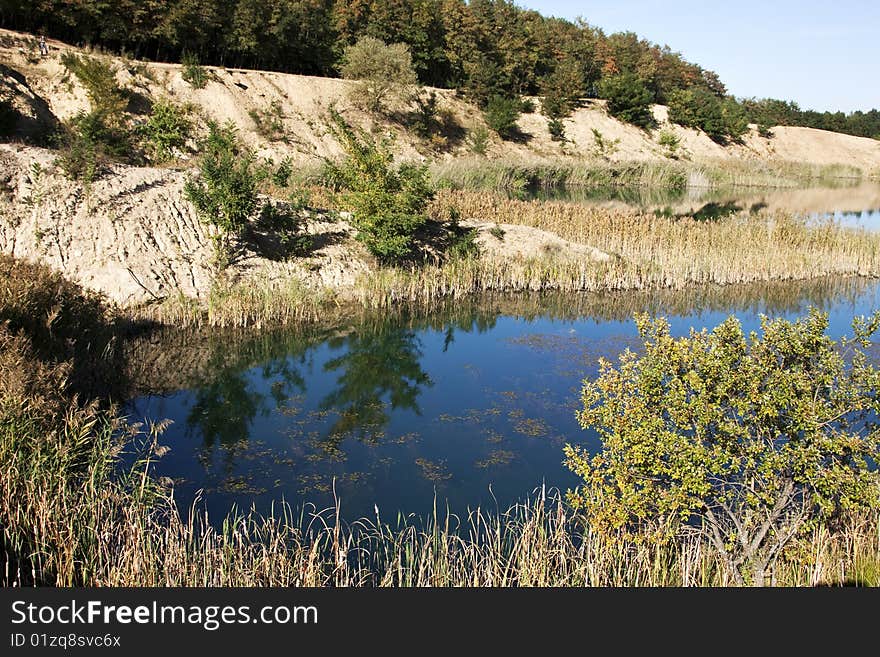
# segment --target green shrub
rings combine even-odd
[[[484,126],[477,126],[468,132],[466,142],[471,151],[475,154],[485,156],[488,150],[490,135],[489,131]]]
[[[255,125],[256,131],[263,137],[270,141],[286,141],[286,133],[283,122],[284,116],[280,101],[274,100],[262,109],[252,109],[248,112]]]
[[[360,81],[352,92],[352,99],[363,108],[372,112],[382,112],[389,101],[408,99],[409,92],[418,83],[409,48],[406,44],[398,43],[387,45],[381,40],[368,36],[363,36],[354,44],[347,47],[344,52],[341,72],[344,78]]]
[[[118,84],[116,76],[116,68],[103,59],[86,56],[78,56],[72,53],[64,53],[61,57],[61,62],[80,82],[85,88],[94,112],[101,112],[106,123],[120,123],[129,101],[129,93]]]
[[[477,257],[480,252],[480,248],[476,240],[478,233],[477,229],[473,228],[465,228],[454,226],[452,232],[452,237],[446,254],[452,259],[467,259]]]
[[[666,156],[673,159],[677,157],[678,150],[681,144],[681,139],[675,133],[670,130],[662,130],[658,136],[658,144],[664,148]]]
[[[304,255],[311,249],[313,242],[311,235],[302,232],[303,222],[300,213],[304,209],[300,199],[295,199],[289,204],[283,205],[278,203],[268,202],[263,205],[257,223],[258,227],[269,232],[278,238],[282,251],[286,257],[297,255]]]
[[[275,170],[270,176],[272,183],[279,187],[286,187],[293,172],[291,157],[284,157]]]
[[[506,140],[515,137],[517,133],[517,122],[520,112],[520,101],[515,98],[505,97],[498,95],[493,95],[487,103],[484,111],[485,119],[490,128],[496,132],[501,138]]]
[[[255,158],[252,152],[240,145],[235,127],[231,122],[222,127],[213,121],[209,123],[209,134],[200,146],[203,153],[199,177],[186,180],[185,195],[194,206],[202,220],[217,227],[220,231],[218,247],[221,256],[228,249],[230,238],[240,236],[248,220],[254,213],[257,207],[257,187],[260,179],[255,170]]]
[[[552,118],[548,120],[548,131],[553,141],[558,141],[562,142],[566,141],[565,127],[562,121],[557,118]]]
[[[646,129],[655,126],[655,120],[651,112],[652,94],[637,75],[629,73],[624,73],[603,78],[599,86],[599,96],[606,100],[609,114],[618,119]]]
[[[417,95],[414,100],[416,107],[411,120],[411,126],[415,133],[424,138],[429,138],[439,130],[441,126],[438,115],[436,92],[431,91],[426,94]]]
[[[531,114],[535,112],[536,108],[535,104],[533,100],[529,98],[525,98],[521,100],[520,107],[520,113],[525,114]]]
[[[130,159],[134,156],[129,133],[125,127],[117,122],[111,122],[104,111],[95,110],[88,113],[81,111],[66,124],[60,136],[58,163],[69,178],[89,185],[111,161],[123,158]]]
[[[597,532],[665,543],[684,528],[701,533],[738,584],[762,584],[767,570],[794,537],[833,523],[846,512],[880,507],[878,471],[872,466],[880,457],[877,429],[879,372],[866,352],[880,321],[880,311],[869,320],[858,318],[852,323],[856,337],[837,343],[826,335],[828,316],[813,309],[807,317],[795,321],[761,318],[762,332],[745,335],[734,316],[711,330],[676,339],[665,320],[639,316],[636,321],[644,347],[640,353],[628,350],[620,356],[618,366],[603,360],[597,379],[584,381],[579,424],[598,431],[603,447],[595,454],[566,445],[567,465],[584,480],[584,486],[568,496]]]
[[[592,155],[608,160],[617,150],[621,139],[607,139],[597,128],[591,128],[593,139]]]
[[[331,108],[329,129],[343,147],[347,157],[340,165],[327,162],[328,177],[342,189],[341,201],[344,208],[352,213],[354,226],[359,230],[357,237],[383,264],[405,259],[413,255],[415,236],[428,220],[425,211],[427,203],[433,196],[433,191],[429,185],[426,167],[409,164],[393,165],[393,158],[388,142],[375,142],[363,131],[349,126],[337,111]]]
[[[171,158],[177,152],[183,150],[191,132],[191,125],[185,109],[167,100],[161,100],[154,103],[150,117],[141,130],[156,160],[161,161]]]
[[[182,69],[181,73],[182,79],[194,88],[201,89],[205,87],[212,76],[200,63],[197,55],[189,52],[184,52],[182,56]]]

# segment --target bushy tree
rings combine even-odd
[[[127,91],[120,86],[116,77],[116,68],[104,59],[96,57],[80,56],[70,53],[66,53],[61,56],[61,61],[68,70],[73,73],[85,88],[93,110],[102,114],[106,121],[118,122],[128,105],[129,96]]]
[[[606,100],[609,114],[622,121],[627,122],[642,128],[649,128],[656,124],[651,110],[652,95],[639,77],[631,73],[623,73],[611,76],[602,79],[599,86],[599,96]]]
[[[184,108],[179,106],[168,100],[159,100],[153,104],[151,114],[148,120],[141,130],[156,160],[161,161],[173,157],[176,152],[184,148],[191,131],[191,123]]]
[[[519,100],[514,98],[495,95],[488,99],[484,112],[484,116],[486,121],[490,128],[496,132],[503,139],[512,139],[517,133],[517,120],[519,117],[521,104]]]
[[[219,255],[226,255],[232,238],[240,235],[250,217],[255,213],[258,204],[257,189],[259,178],[254,166],[255,159],[253,154],[239,143],[235,127],[231,123],[221,126],[212,121],[209,125],[209,134],[200,146],[203,153],[199,176],[188,180],[185,186],[185,196],[195,207],[200,218],[205,222],[216,226],[220,231],[218,246]]]
[[[409,164],[394,166],[392,152],[387,142],[377,142],[364,132],[349,125],[335,109],[330,112],[330,130],[345,150],[347,157],[341,164],[327,163],[328,177],[342,190],[341,203],[353,216],[353,222],[358,231],[357,237],[382,263],[392,263],[412,256],[417,233],[427,222],[425,211],[428,201],[434,196],[428,180],[426,167]]]
[[[541,90],[543,95],[541,108],[543,113],[548,119],[548,128],[553,139],[557,141],[564,141],[565,137],[563,119],[571,115],[579,98],[583,93],[585,84],[582,67],[572,59],[565,59],[557,65],[553,72],[542,81]]]
[[[377,112],[382,110],[387,102],[393,98],[403,99],[417,82],[408,45],[397,43],[387,45],[380,40],[366,35],[345,49],[341,70],[344,77],[360,81],[353,95],[368,111]]]
[[[685,529],[702,533],[738,583],[763,584],[765,571],[789,543],[805,531],[831,522],[847,512],[880,506],[880,480],[874,464],[880,456],[878,424],[880,376],[864,351],[880,321],[880,313],[853,321],[855,337],[837,343],[826,335],[827,316],[813,309],[807,317],[794,321],[762,318],[762,334],[745,335],[733,316],[711,331],[692,332],[688,337],[673,338],[667,321],[640,316],[636,320],[645,351],[641,355],[628,350],[619,357],[618,367],[603,359],[597,379],[584,381],[580,425],[598,431],[603,444],[596,455],[566,445],[567,465],[583,479],[583,486],[568,495],[596,530],[616,535],[620,532],[642,540],[664,541]]]
[[[691,87],[687,89],[675,91],[669,94],[669,120],[680,125],[702,130],[714,141],[724,144],[731,140],[738,140],[748,129],[748,120],[742,107],[732,98],[720,98],[703,87]]]

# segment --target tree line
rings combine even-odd
[[[419,82],[426,85],[462,89],[478,100],[496,95],[540,94],[545,86],[564,83],[572,96],[596,96],[601,79],[622,73],[636,74],[657,102],[664,102],[670,91],[698,85],[722,95],[727,92],[716,74],[684,60],[680,54],[627,32],[608,35],[585,22],[546,17],[506,0],[236,0],[77,0],[0,0],[0,26],[43,34],[78,45],[93,45],[155,61],[180,61],[185,53],[195,54],[203,64],[278,70],[283,72],[327,76],[337,76],[344,48],[369,35],[386,43],[404,43],[409,47]]]
[[[775,99],[752,99],[742,99],[741,103],[750,121],[761,126],[772,126],[776,125],[809,127],[876,139],[880,139],[880,110],[856,111],[850,113],[825,111],[803,110],[795,102]]]
[[[718,140],[737,139],[747,121],[768,127],[775,125],[807,126],[868,137],[880,137],[880,111],[850,113],[801,110],[796,103],[771,99],[733,99],[716,73],[684,59],[681,54],[627,32],[609,34],[581,19],[573,21],[545,16],[505,0],[117,0],[0,0],[0,25],[6,28],[44,34],[76,45],[92,45],[146,60],[180,62],[184,57],[207,64],[333,77],[340,75],[346,49],[365,36],[390,44],[401,43],[408,47],[419,84],[459,89],[485,110],[490,101],[536,94],[548,98],[544,112],[555,122],[568,115],[579,98],[603,97],[621,106],[620,117],[647,128],[651,118],[643,109],[651,102],[678,106],[682,123],[707,128]]]

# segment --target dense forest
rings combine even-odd
[[[793,103],[771,100],[734,101],[716,74],[684,59],[680,53],[648,41],[631,32],[608,34],[586,22],[547,17],[503,0],[228,0],[0,0],[0,27],[43,34],[78,45],[92,45],[154,61],[179,61],[186,54],[206,64],[263,69],[322,76],[338,76],[344,49],[364,35],[408,45],[419,81],[427,85],[460,89],[482,106],[497,96],[562,94],[571,98],[606,96],[602,89],[621,89],[608,81],[625,80],[627,94],[665,104],[678,93],[691,91],[689,98],[704,99],[714,97],[724,102],[713,111],[730,114],[732,100],[738,104],[737,112],[762,125],[805,125],[863,136],[880,137],[880,114],[875,110],[849,114],[802,111]]]

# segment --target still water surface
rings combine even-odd
[[[329,506],[334,483],[345,517],[373,516],[375,504],[387,520],[398,512],[428,514],[434,503],[461,513],[478,505],[505,508],[543,484],[564,489],[578,483],[562,463],[565,442],[598,448],[596,434],[581,429],[575,418],[582,378],[595,375],[598,357],[614,358],[626,348],[638,349],[633,312],[667,316],[676,335],[716,325],[732,312],[747,330],[759,329],[759,314],[795,318],[812,305],[830,312],[830,333],[836,337],[849,333],[853,314],[868,314],[880,305],[880,283],[863,279],[828,279],[808,282],[698,288],[682,292],[648,292],[483,299],[451,306],[427,316],[380,318],[305,335],[290,331],[238,337],[216,334],[189,336],[172,335],[145,346],[142,395],[129,402],[131,419],[173,420],[160,441],[172,449],[159,462],[157,475],[173,477],[178,501],[187,506],[200,491],[213,517],[225,515],[232,504],[265,512],[273,500],[284,499],[296,508],[307,502]]]

